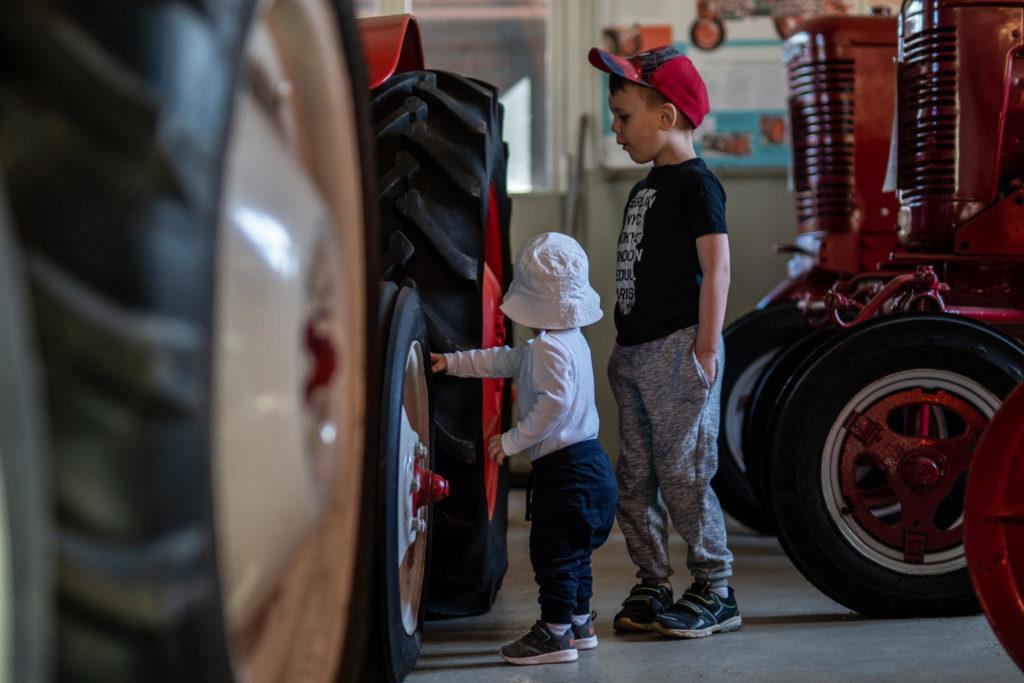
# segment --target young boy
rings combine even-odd
[[[517,426],[487,443],[488,454],[500,464],[510,453],[525,452],[530,456],[532,493],[527,505],[532,517],[530,556],[539,590],[541,617],[525,636],[501,648],[501,656],[510,663],[523,665],[575,661],[579,650],[597,647],[589,604],[592,594],[591,553],[606,540],[614,520],[616,486],[609,459],[597,439],[599,423],[595,402],[592,363],[589,347],[579,328],[602,318],[599,297],[589,284],[587,255],[576,241],[561,233],[546,233],[529,240],[517,254],[513,281],[500,309],[511,319],[534,330],[536,337],[524,345],[431,355],[432,370],[462,377],[517,377],[518,387],[517,405],[521,418]]]
[[[723,511],[709,483],[717,468],[720,380],[725,355],[721,335],[729,278],[729,259],[723,188],[694,151],[693,132],[710,110],[705,84],[689,59],[667,45],[626,60],[594,47],[588,55],[592,65],[610,74],[609,102],[617,141],[637,164],[653,163],[653,169],[630,191],[618,244],[616,327],[617,337],[607,372],[619,409],[621,449],[617,472],[620,495],[617,517],[641,583],[634,586],[614,620],[615,630],[652,631],[674,637],[695,638],[740,628],[741,620],[732,589],[727,585],[733,558],[727,547]],[[673,524],[689,546],[687,564],[695,583],[673,604],[665,506]]]

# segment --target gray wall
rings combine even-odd
[[[794,208],[782,174],[760,175],[721,172],[720,177],[727,193],[727,214],[730,236],[732,276],[726,324],[748,312],[765,293],[784,276],[786,257],[772,252],[772,244],[791,242],[795,233]],[[609,174],[601,169],[588,172],[585,179],[578,238],[590,257],[591,283],[600,294],[605,315],[603,320],[585,330],[594,358],[598,406],[601,422],[600,440],[613,458],[617,457],[618,441],[616,406],[607,383],[605,371],[614,340],[612,314],[615,298],[614,272],[616,260],[615,248],[625,199],[632,185],[643,176],[643,172]],[[563,200],[558,194],[530,194],[513,197],[511,240],[514,251],[533,235],[561,228]]]

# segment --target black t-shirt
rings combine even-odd
[[[614,312],[619,345],[635,345],[661,338],[697,323],[701,274],[695,240],[702,235],[727,232],[725,216],[725,193],[718,180],[701,159],[695,158],[679,164],[654,167],[630,192],[619,237],[616,276],[617,304]]]

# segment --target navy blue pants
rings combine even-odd
[[[539,590],[542,620],[551,623],[569,623],[571,615],[589,614],[592,592],[591,553],[604,543],[614,522],[617,499],[617,485],[609,458],[597,440],[593,439],[575,444],[543,456],[532,463],[528,508],[532,521],[530,537],[530,556]]]

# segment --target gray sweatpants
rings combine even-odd
[[[724,343],[719,342],[717,378],[711,387],[693,351],[697,329],[695,325],[652,342],[631,346],[614,346],[607,373],[619,410],[621,450],[617,466],[619,497],[617,518],[640,579],[666,580],[672,573],[668,552],[666,507],[674,527],[688,544],[687,567],[696,580],[718,580],[730,576],[733,556],[728,549],[723,512],[710,483],[717,468],[717,444],[721,382],[724,368]]]

